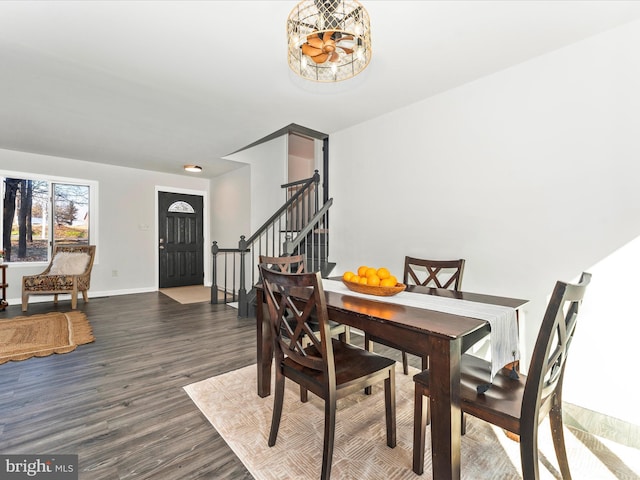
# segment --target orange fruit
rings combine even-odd
[[[359,283],[361,277],[359,276],[354,274],[349,281],[353,283]]]
[[[360,266],[357,271],[357,274],[362,277],[366,277],[366,272],[369,267],[365,265],[361,266]]]
[[[374,274],[367,277],[367,285],[374,286],[379,286],[381,281],[379,277],[376,275]]]
[[[380,286],[385,287],[391,287],[395,286],[397,282],[390,278],[387,278],[380,281]]]
[[[351,280],[351,279],[354,275],[354,273],[350,271],[348,271],[344,273],[342,279],[343,277],[343,280],[347,281],[347,282]]]
[[[367,285],[367,278],[365,277],[360,277],[359,282],[360,284]]]
[[[378,269],[376,273],[378,277],[382,280],[390,277],[391,275],[388,269],[384,267],[382,267]]]
[[[395,286],[398,282],[397,278],[395,276],[391,275],[388,279],[392,281],[393,282],[393,286]]]
[[[368,267],[366,271],[364,276],[367,277],[374,275],[376,275],[377,269],[372,267]]]

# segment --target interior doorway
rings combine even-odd
[[[316,168],[315,153],[315,143],[314,139],[294,133],[289,133],[288,138],[288,154],[287,183],[310,178],[312,177]]]

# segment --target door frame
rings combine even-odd
[[[158,202],[159,192],[163,192],[201,196],[203,199],[203,263],[204,276],[203,280],[204,286],[210,287],[212,283],[211,278],[211,253],[209,247],[210,243],[209,206],[209,196],[208,191],[205,191],[155,185],[154,211],[155,209],[153,247],[154,255],[154,280],[155,290],[159,291],[159,251],[158,247],[159,229],[159,204]]]

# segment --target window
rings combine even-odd
[[[187,213],[191,214],[195,213],[194,209],[193,208],[189,203],[182,201],[178,201],[171,204],[168,209],[168,212],[177,213]]]
[[[91,215],[93,190],[91,182],[75,181],[65,181],[41,178],[27,178],[23,175],[7,176],[3,178],[2,234],[1,247],[5,252],[5,261],[16,262],[49,262],[52,246],[57,243],[89,244],[91,237]]]

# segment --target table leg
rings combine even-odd
[[[448,339],[430,336],[430,393],[432,457],[433,478],[438,480],[445,479],[460,480],[461,415],[460,402],[460,359],[461,343],[459,339]]]
[[[270,395],[271,377],[271,368],[273,356],[273,348],[271,336],[271,330],[268,317],[264,312],[266,305],[264,302],[263,291],[260,289],[257,290],[256,306],[257,357],[257,392],[260,397],[266,397]]]

